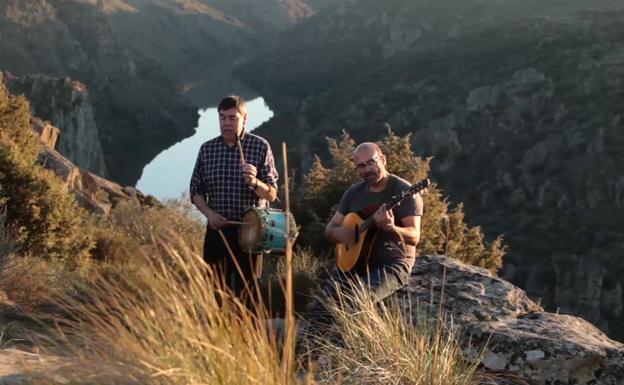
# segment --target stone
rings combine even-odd
[[[133,187],[127,186],[125,187],[78,167],[72,162],[42,140],[42,144],[37,161],[45,168],[57,175],[74,195],[79,206],[94,214],[101,215],[107,215],[117,202],[135,201],[144,206],[152,207],[161,205],[157,198],[150,196],[146,197],[142,192]],[[33,130],[52,133],[59,130],[55,127],[47,128],[40,120],[34,118]]]
[[[482,363],[486,368],[493,370],[505,370],[508,364],[508,359],[504,355],[492,352],[488,352],[483,358]]]
[[[31,118],[31,124],[33,129],[38,135],[41,142],[47,147],[51,149],[55,149],[60,133],[60,129],[50,124],[49,122],[45,122],[38,118]]]
[[[537,361],[544,358],[545,357],[545,353],[543,351],[539,350],[533,350],[525,352],[526,360],[528,362]]]
[[[483,268],[467,265],[455,259],[438,255],[426,255],[418,258],[413,268],[409,283],[396,294],[403,310],[407,312],[413,311],[415,303],[426,303],[432,318],[438,317],[439,308],[443,310],[458,332],[466,357],[475,357],[474,351],[485,351],[483,364],[487,369],[512,373],[533,384],[619,384],[624,383],[624,344],[610,339],[595,326],[578,317],[547,312],[527,296],[526,292]]]

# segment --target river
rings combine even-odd
[[[172,198],[180,198],[184,192],[188,190],[190,178],[200,146],[206,141],[219,135],[218,113],[216,107],[200,110],[199,112],[200,118],[194,135],[175,144],[163,151],[144,167],[141,177],[135,186],[144,193],[153,195],[161,200]],[[247,102],[247,109],[248,115],[247,130],[251,131],[272,117],[273,113],[262,98],[257,98]]]

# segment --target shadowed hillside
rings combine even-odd
[[[482,224],[488,234],[503,234],[509,247],[503,274],[553,310],[581,315],[617,338],[623,339],[624,306],[621,253],[624,242],[624,185],[622,181],[622,104],[624,100],[624,13],[615,1],[514,1],[458,2],[393,1],[381,3],[366,0],[346,2],[340,7],[320,13],[281,37],[277,47],[238,69],[241,78],[250,83],[274,106],[275,117],[258,131],[272,140],[288,140],[291,146],[293,163],[306,170],[316,152],[327,159],[324,136],[337,137],[343,127],[357,140],[380,138],[384,134],[383,123],[388,121],[399,134],[413,133],[413,146],[421,155],[433,155],[432,175],[455,202],[464,201],[468,222]],[[267,70],[268,76],[259,80],[249,74]]]
[[[139,177],[143,166],[162,150],[185,137],[192,135],[197,120],[196,107],[213,104],[224,94],[234,92],[253,95],[247,87],[232,80],[230,72],[233,63],[250,54],[259,44],[268,44],[275,34],[314,12],[313,8],[299,0],[280,1],[271,0],[259,7],[246,0],[121,0],[107,1],[85,0],[11,0],[0,3],[0,70],[9,71],[13,76],[22,77],[38,74],[54,77],[69,77],[86,85],[92,102],[106,167],[89,168],[93,171],[107,170],[107,176],[123,184],[133,184]],[[55,104],[55,100],[33,100],[34,104]],[[27,96],[42,94],[33,89]],[[61,126],[65,133],[74,131]],[[41,118],[53,119],[53,114]],[[79,165],[88,168],[87,162]]]

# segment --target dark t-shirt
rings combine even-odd
[[[372,192],[366,183],[362,181],[354,184],[344,193],[341,199],[337,211],[344,215],[355,211],[362,219],[366,219],[374,214],[374,213],[381,205],[390,201],[392,197],[397,195],[411,186],[409,182],[395,175],[390,174],[390,178],[386,187],[383,191],[377,192]],[[377,266],[389,263],[395,262],[399,259],[405,259],[401,252],[389,248],[386,242],[391,241],[400,246],[400,239],[398,235],[379,230],[373,246],[368,265],[373,266]],[[393,210],[396,226],[404,227],[400,219],[410,216],[422,216],[423,212],[423,202],[421,196],[417,194],[404,198]]]

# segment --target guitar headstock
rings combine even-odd
[[[428,178],[426,178],[412,185],[408,188],[400,193],[399,196],[393,196],[392,200],[386,204],[386,208],[389,209],[393,207],[406,197],[413,195],[420,192],[430,186],[431,182]]]
[[[413,185],[408,189],[411,192],[408,194],[415,194],[427,188],[431,184],[430,179],[426,178],[422,180]]]

